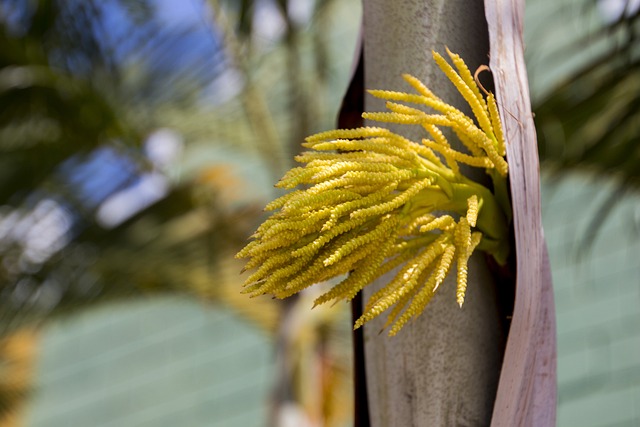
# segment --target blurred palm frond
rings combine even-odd
[[[603,38],[614,44],[613,49],[602,52],[559,85],[545,98],[536,104],[536,122],[538,126],[541,158],[551,166],[566,168],[590,168],[601,173],[620,175],[625,184],[635,188],[640,187],[640,157],[637,150],[640,140],[640,42],[640,11],[610,24],[582,42],[597,43]]]
[[[277,300],[247,298],[239,293],[240,266],[232,259],[262,215],[259,209],[272,194],[270,183],[281,174],[304,136],[332,125],[349,67],[350,50],[342,63],[335,61],[344,54],[344,32],[355,37],[357,22],[351,30],[340,16],[358,1],[317,0],[304,17],[294,10],[294,1],[195,1],[183,6],[196,8],[198,19],[186,25],[170,25],[157,16],[155,2],[126,0],[0,0],[0,225],[0,336],[10,336],[25,325],[38,326],[53,318],[112,301],[168,293],[185,294],[229,307],[270,334],[275,332],[281,306]],[[333,384],[344,384],[348,375],[348,359],[324,352],[321,360],[331,367],[322,371]],[[315,322],[318,309],[303,319],[306,331],[325,330],[323,339],[349,333],[332,331],[339,316]],[[283,28],[268,36],[258,25],[266,6],[279,17]],[[0,414],[13,408],[24,395],[0,393]],[[164,143],[172,152],[170,160],[157,159],[153,149],[160,133]],[[322,410],[325,418],[339,419],[332,408],[344,406],[344,399]],[[312,346],[302,352],[317,349],[317,341],[310,339],[300,344]]]
[[[559,178],[567,171],[588,171],[602,178],[610,178],[618,181],[618,190],[606,200],[591,222],[583,246],[588,248],[608,214],[626,191],[640,191],[640,8],[631,9],[632,2],[628,2],[615,12],[617,16],[606,17],[603,11],[606,4],[621,3],[587,0],[579,1],[579,11],[574,19],[581,24],[582,34],[573,33],[565,43],[556,43],[554,47],[544,54],[549,63],[544,69],[564,69],[565,77],[545,91],[546,95],[534,102],[535,119],[538,132],[539,151],[543,166],[553,176]],[[567,19],[566,13],[559,13],[559,19]],[[535,63],[535,53],[530,60]]]
[[[2,331],[9,331],[28,319],[36,321],[116,295],[132,294],[152,286],[140,285],[124,273],[133,260],[149,263],[164,262],[176,250],[165,245],[147,254],[147,248],[133,245],[129,235],[131,222],[148,224],[145,233],[160,233],[164,224],[189,213],[191,209],[202,208],[191,194],[199,191],[192,178],[177,188],[150,156],[147,142],[154,131],[162,125],[163,113],[169,103],[174,113],[181,107],[187,112],[196,108],[202,89],[224,71],[222,49],[206,28],[195,25],[184,28],[167,27],[155,17],[151,3],[119,0],[113,2],[44,0],[29,2],[5,0],[0,9],[0,103],[0,150],[2,154],[0,162],[0,290],[3,322]],[[151,194],[138,192],[136,198],[153,197],[138,209],[137,218],[114,228],[99,222],[100,213],[109,199],[149,183],[156,183]],[[112,261],[111,270],[121,269],[120,274],[96,269],[95,259]],[[115,256],[118,246],[123,251],[141,251],[126,261]],[[180,287],[175,279],[170,286],[164,281],[160,287],[165,291],[177,291]],[[196,259],[205,264],[209,258],[198,252]],[[114,13],[120,18],[117,24],[108,23]],[[231,224],[238,222],[227,212],[225,219]],[[189,46],[194,50],[186,56],[184,46]],[[225,206],[225,200],[207,207]],[[174,210],[165,207],[174,202]],[[209,223],[206,232],[214,232]]]

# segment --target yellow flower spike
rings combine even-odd
[[[374,113],[363,113],[362,116],[364,119],[377,121],[389,123],[410,124],[421,124],[423,120],[422,116],[418,115],[408,114],[403,114],[392,112],[378,112]]]
[[[441,230],[445,231],[450,229],[455,224],[455,220],[451,216],[447,215],[443,215],[426,224],[421,226],[418,230],[422,233],[424,233],[435,230]]]
[[[342,299],[349,301],[353,299],[358,292],[373,280],[379,276],[379,272],[386,257],[391,253],[392,245],[385,242],[377,241],[377,247],[372,254],[370,260],[367,260],[367,266],[370,268],[361,268],[350,274],[348,278],[343,281],[340,285],[339,293],[338,289],[333,299]]]
[[[365,139],[363,140],[339,140],[331,142],[326,142],[317,144],[316,149],[321,150],[335,150],[354,151],[359,150],[394,156],[400,159],[409,160],[413,160],[415,155],[413,152],[406,152],[396,147],[383,143],[388,141],[388,139],[383,141]]]
[[[378,240],[382,237],[384,237],[398,225],[399,218],[395,217],[384,218],[374,229],[367,233],[354,238],[336,250],[336,251],[323,261],[325,266],[331,265],[342,259],[342,258],[351,253],[355,249],[360,246],[366,245]]]
[[[434,51],[432,51],[434,59],[438,65],[445,74],[458,90],[463,97],[467,102],[471,108],[482,130],[489,135],[493,133],[492,127],[487,112],[487,108],[485,102],[480,95],[480,100],[475,96],[474,92],[460,76],[454,70],[441,55]],[[472,78],[472,85],[477,87]]]
[[[484,151],[474,142],[471,139],[465,132],[458,127],[455,124],[452,128],[457,137],[463,144],[467,150],[469,150],[474,157],[481,157],[484,155]]]
[[[339,276],[357,268],[359,262],[368,257],[378,249],[375,245],[366,245],[353,252],[338,263],[326,267],[323,263],[322,257],[318,257],[306,270],[290,280],[286,284],[280,292],[274,292],[277,297],[281,298],[289,296],[316,283],[327,280],[332,277]]]
[[[335,176],[340,176],[349,171],[360,172],[372,172],[376,173],[389,172],[394,173],[398,171],[398,168],[392,165],[376,163],[367,163],[347,161],[343,162],[336,162],[331,166],[324,168],[309,178],[308,182],[314,183],[318,183]]]
[[[413,166],[425,166],[429,169],[424,172],[428,172],[430,168],[435,172],[441,173],[446,171],[441,168],[444,166],[441,160],[429,149],[421,145],[395,134],[393,134],[388,137],[387,142],[396,145],[403,144],[399,147],[419,155],[411,159],[413,162]]]
[[[403,311],[406,307],[408,302],[413,299],[416,295],[422,288],[419,286],[415,286],[403,295],[398,298],[388,315],[382,330],[387,328],[394,323],[394,322]],[[423,283],[427,281],[432,271],[428,269],[424,271],[418,279],[416,283]],[[393,336],[390,332],[389,336]]]
[[[408,83],[420,94],[428,98],[432,98],[437,100],[441,100],[417,78],[409,74],[403,74],[402,76],[404,80]]]
[[[393,245],[388,242],[379,242],[381,246],[375,252],[370,263],[369,268],[361,268],[356,270],[345,279],[333,287],[314,301],[314,307],[329,301],[344,299],[349,300],[359,291],[370,282],[377,277],[376,270],[380,266],[384,259],[391,251]],[[373,249],[371,247],[366,249],[367,252]]]
[[[449,116],[466,136],[479,147],[484,150],[487,155],[494,164],[495,169],[503,176],[506,176],[508,172],[508,166],[505,159],[499,155],[495,145],[487,135],[471,123],[469,119],[455,113],[449,114]]]
[[[365,141],[371,143],[378,143],[384,145],[389,145],[396,147],[405,151],[404,155],[409,154],[411,156],[407,158],[413,161],[417,160],[416,154],[425,155],[424,147],[422,147],[414,142],[394,133],[389,133],[389,135],[382,137],[370,138],[362,141]],[[347,141],[356,144],[360,142],[360,140],[349,140]],[[346,140],[334,141],[337,143],[343,142]]]
[[[261,238],[265,240],[282,240],[281,236],[286,234],[285,240],[289,242],[308,234],[310,230],[318,231],[321,227],[323,220],[331,215],[331,210],[326,208],[307,215],[303,215],[300,220],[296,220],[290,221],[282,220],[270,227],[261,234]]]
[[[356,200],[346,202],[341,204],[337,204],[332,210],[331,217],[325,224],[323,227],[323,231],[329,229],[334,226],[341,217],[358,209],[367,206],[377,205],[382,201],[397,188],[397,183],[394,182],[384,187],[380,186],[373,190],[373,187],[370,194]]]
[[[506,156],[506,145],[503,134],[502,129],[501,121],[499,115],[497,106],[494,95],[490,93],[487,98],[488,105],[490,117],[494,131],[495,136],[497,144],[497,151],[500,156]]]
[[[383,263],[379,263],[376,268],[373,268],[375,264],[375,258],[371,265],[367,265],[368,268],[354,271],[350,276],[327,293],[321,296],[314,302],[314,306],[327,302],[333,299],[344,299],[347,295],[352,293],[353,289],[352,287],[353,282],[348,282],[352,275],[359,275],[360,278],[369,278],[362,285],[360,289],[375,279],[385,274],[406,262],[415,256],[415,250],[409,248],[404,252],[394,257],[394,249],[397,254],[397,249],[396,245],[391,245],[381,244],[381,247],[374,249],[376,256],[381,255],[381,258],[390,257],[394,258]],[[334,289],[339,287],[341,288],[334,291]]]
[[[376,90],[370,90],[369,93],[373,96],[380,99],[385,99],[391,101],[399,101],[426,106],[443,113],[455,111],[460,111],[452,106],[443,102],[439,99],[421,95],[409,94],[403,92]],[[392,108],[391,111],[395,111]]]
[[[305,143],[313,145],[315,143],[329,140],[363,138],[371,137],[388,136],[391,131],[387,129],[378,127],[362,127],[364,128],[350,129],[339,129],[322,132],[308,137],[305,139]]]
[[[273,267],[284,264],[291,260],[290,254],[280,252],[276,254],[271,254],[265,257],[256,256],[250,259],[245,266],[245,270],[256,268],[268,263]]]
[[[292,189],[296,187],[302,183],[307,181],[309,177],[322,170],[321,168],[304,168],[300,167],[291,169],[282,179],[275,184],[275,187],[279,188],[288,189]]]
[[[357,210],[351,213],[351,218],[358,218],[384,214],[403,205],[408,202],[410,198],[414,196],[421,190],[431,184],[431,180],[423,179],[425,180],[415,182],[411,187],[390,201],[377,205]]]
[[[291,241],[298,241],[300,238],[300,234],[295,232],[296,231],[286,230],[272,236],[269,236],[265,239],[258,245],[253,248],[251,252],[251,256],[255,257],[259,256],[263,253],[271,251],[275,249],[281,248],[289,246]]]
[[[307,167],[326,166],[331,165],[339,161],[353,161],[365,163],[389,163],[394,164],[400,160],[396,158],[376,153],[364,153],[360,151],[344,152],[340,153],[326,152],[312,152],[306,151],[295,157],[295,160],[300,163],[307,163]],[[401,161],[405,164],[406,164],[406,161]]]
[[[387,101],[385,105],[387,109],[391,111],[391,113],[396,113],[400,115],[420,116],[425,115],[423,111],[416,108],[407,106],[403,104],[400,104],[395,102]]]
[[[481,106],[483,106],[486,112],[487,105],[485,101],[474,78],[466,65],[459,55],[453,53],[446,47],[445,49],[447,53],[456,67],[461,78],[464,82],[471,90],[477,99]]]
[[[457,262],[457,278],[456,297],[456,301],[461,308],[462,306],[466,295],[468,272],[468,260],[471,254],[480,241],[482,236],[480,232],[471,233],[469,245],[464,253],[460,253]]]
[[[405,170],[401,170],[393,173],[373,173],[357,171],[350,171],[346,172],[340,177],[317,183],[306,192],[309,194],[320,194],[328,190],[350,186],[374,184],[384,184],[395,181],[410,179],[415,175],[415,171]]]
[[[392,101],[401,101],[416,104],[420,104],[427,105],[427,103],[437,105],[441,105],[446,108],[446,104],[442,103],[431,98],[428,98],[422,95],[408,94],[403,92],[380,90],[368,90],[367,92],[373,96],[377,98]]]
[[[342,281],[316,299],[314,305],[336,300],[349,300],[371,282],[395,270],[393,277],[366,302],[362,317],[356,321],[355,328],[389,310],[389,334],[394,335],[410,320],[420,314],[456,263],[456,303],[463,305],[467,287],[469,258],[476,248],[486,251],[503,264],[508,253],[508,220],[511,216],[506,181],[508,166],[504,158],[505,144],[494,96],[489,93],[485,100],[460,57],[447,51],[457,71],[435,52],[434,59],[472,108],[476,121],[439,98],[414,76],[402,76],[416,93],[376,90],[369,93],[387,101],[387,111],[364,113],[363,118],[381,123],[395,123],[419,126],[429,135],[417,142],[383,127],[375,126],[327,131],[308,137],[302,145],[308,149],[294,158],[302,165],[286,173],[277,185],[290,191],[268,204],[266,210],[272,214],[253,235],[252,240],[237,256],[249,258],[245,268],[253,271],[246,280],[243,292],[253,296],[271,294],[278,298],[285,298],[319,282],[349,273]],[[464,175],[458,163],[487,170],[493,181],[495,193]],[[462,151],[446,138],[443,127],[454,131],[447,134],[461,141]]]
[[[412,300],[424,287],[433,273],[435,266],[432,264],[429,268],[425,269],[418,278],[417,282],[420,286],[415,286],[399,298],[388,315],[383,328],[384,329],[393,324],[401,313],[406,309],[408,302]]]
[[[251,296],[258,296],[273,291],[279,287],[279,281],[297,273],[305,266],[309,259],[307,258],[300,258],[294,262],[276,270],[266,278],[260,276],[257,272],[247,278],[245,285],[248,286],[252,285],[257,282],[263,282],[260,288],[251,291]]]
[[[366,204],[365,199],[366,197],[370,196],[374,196],[380,200],[381,200],[398,187],[400,183],[398,182],[393,182],[386,186],[382,184],[368,185],[358,185],[350,186],[349,190],[360,195],[362,197],[356,201],[358,201]],[[338,209],[342,205],[337,205]],[[371,199],[366,199],[367,201]],[[332,212],[332,217],[334,216]]]
[[[446,247],[441,257],[440,262],[434,272],[434,275],[436,279],[433,291],[435,292],[441,283],[443,282],[449,271],[452,263],[454,259],[455,252],[456,250],[455,245],[451,244]]]
[[[456,227],[455,232],[456,260],[457,265],[456,296],[456,300],[460,307],[462,307],[467,286],[468,267],[467,267],[469,258],[472,252],[471,245],[471,231],[469,223],[465,217],[461,217],[459,222]]]
[[[323,234],[318,237],[312,242],[307,245],[292,251],[291,254],[294,257],[298,257],[305,256],[309,254],[314,254],[323,246],[341,234],[349,232],[358,227],[366,223],[371,218],[351,218],[342,222],[338,225],[328,230]]]
[[[286,258],[285,254],[279,253],[281,254],[273,255],[260,263],[258,270],[246,281],[251,282],[262,280],[270,275],[268,274],[280,268],[288,266],[291,259],[290,257]],[[248,263],[249,268],[253,268],[253,265]]]
[[[408,224],[406,228],[410,231],[412,231],[421,227],[419,226],[425,225],[431,222],[437,218],[434,215],[430,214],[431,213],[419,216],[413,220],[414,221],[409,224]]]
[[[448,166],[452,163],[460,162],[475,167],[494,168],[494,165],[489,158],[484,156],[480,157],[475,157],[462,153],[428,140],[423,140],[423,145],[432,149],[443,155],[447,160]],[[455,170],[458,170],[457,163]]]
[[[461,255],[465,254],[471,243],[471,230],[469,222],[467,221],[466,217],[461,217],[458,223],[456,224],[454,234],[454,243],[458,251],[458,254]]]
[[[468,273],[467,260],[462,261],[459,258],[457,268],[457,276],[456,297],[456,301],[461,309],[463,305],[466,293]]]
[[[385,112],[367,113],[366,112],[361,115],[364,119],[390,123],[408,124],[419,125],[425,123],[434,124],[440,126],[453,126],[453,122],[444,115],[436,114],[429,115],[425,113],[420,115],[416,114],[403,114],[391,112],[389,113]],[[449,114],[454,114],[454,112],[450,112]]]
[[[475,227],[480,208],[480,205],[478,201],[478,196],[474,195],[467,199],[467,209],[466,218],[470,226]]]
[[[454,174],[459,174],[459,168],[454,155],[455,153],[464,154],[451,149],[451,147],[439,128],[432,124],[423,124],[423,126],[435,141],[430,141],[423,138],[422,143],[426,148],[427,147],[437,151],[445,158],[447,164]]]
[[[276,199],[269,203],[265,206],[264,211],[273,211],[279,209],[286,204],[288,200],[290,200],[303,193],[302,191],[298,190],[286,194]]]
[[[453,259],[453,253],[456,249],[451,245],[440,244],[441,255],[437,265],[434,270],[428,272],[429,278],[421,289],[413,299],[411,303],[402,316],[398,319],[389,332],[389,336],[393,336],[413,317],[417,317],[423,310],[433,296],[449,270]],[[392,312],[393,317],[390,317],[387,323],[390,324],[399,312]],[[370,317],[373,318],[380,314],[377,310],[372,310],[375,315]],[[411,293],[412,289],[408,289],[407,292]],[[399,299],[402,296],[398,295]]]
[[[424,307],[428,304],[435,293],[436,276],[432,273],[418,293],[416,293],[409,305],[402,314],[395,322],[388,333],[389,336],[395,336],[410,319],[418,315],[423,311]]]
[[[432,124],[423,124],[423,126],[432,137],[434,141],[434,143],[446,148],[452,148],[442,132],[438,127]],[[426,139],[423,139],[423,145]]]
[[[286,212],[288,217],[292,218],[296,215],[312,215],[316,212],[324,212],[328,210],[331,212],[334,210],[326,207],[327,202],[338,203],[345,203],[363,198],[359,193],[351,190],[338,189],[330,190],[323,193],[315,194],[304,194],[287,202],[281,207],[283,212]]]
[[[435,242],[415,258],[414,262],[404,267],[389,284],[374,294],[367,303],[363,310],[363,314],[353,327],[357,328],[367,321],[371,320],[379,315],[390,307],[395,304],[415,287],[420,285],[419,279],[424,271],[443,253],[445,246],[437,242]]]

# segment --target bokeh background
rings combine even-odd
[[[352,414],[350,321],[347,304],[309,310],[313,296],[308,293],[283,303],[266,298],[251,299],[239,294],[242,264],[232,257],[263,217],[262,206],[278,194],[272,185],[290,165],[303,137],[332,127],[349,78],[361,15],[360,0],[0,0],[0,427],[116,426],[120,427],[349,426]],[[526,11],[526,52],[543,169],[543,217],[554,279],[558,327],[559,369],[558,426],[640,426],[640,160],[640,0],[530,0]]]

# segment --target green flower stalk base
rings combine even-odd
[[[489,253],[501,264],[505,264],[508,253],[508,225],[511,215],[506,180],[508,166],[505,160],[505,144],[495,100],[492,94],[482,95],[472,75],[460,57],[447,50],[455,69],[439,54],[433,53],[435,61],[471,107],[475,121],[439,98],[412,75],[402,76],[416,93],[373,90],[372,95],[386,100],[387,112],[364,113],[362,118],[381,123],[396,123],[421,126],[429,137],[416,142],[382,127],[371,127],[323,132],[307,138],[303,145],[309,149],[295,158],[302,166],[291,169],[276,186],[292,190],[266,206],[266,210],[275,212],[256,230],[252,241],[236,256],[249,258],[245,269],[255,270],[246,280],[244,292],[252,296],[271,294],[278,298],[288,297],[316,283],[347,274],[340,282],[316,300],[316,305],[335,300],[349,300],[375,279],[397,268],[395,276],[367,301],[356,328],[388,310],[389,335],[394,335],[411,319],[419,316],[454,266],[457,277],[456,302],[462,307],[467,287],[467,262],[475,248]],[[485,169],[492,181],[494,191],[464,176],[459,164]],[[451,147],[441,128],[449,128],[468,152],[461,152]]]

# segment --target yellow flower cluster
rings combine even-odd
[[[408,75],[403,76],[417,93],[410,93],[375,90],[370,94],[387,100],[388,112],[363,113],[365,119],[381,122],[421,125],[431,138],[416,142],[384,128],[376,127],[328,131],[308,137],[303,145],[309,149],[295,158],[304,166],[291,169],[276,186],[292,191],[267,205],[266,210],[275,212],[254,232],[253,240],[236,256],[250,258],[245,268],[255,270],[246,280],[244,291],[252,296],[271,294],[279,298],[288,297],[316,283],[347,274],[340,282],[316,300],[315,305],[334,300],[350,300],[365,286],[386,273],[396,269],[395,276],[367,301],[362,317],[355,324],[356,328],[391,308],[386,325],[391,325],[390,335],[396,334],[408,321],[421,313],[456,262],[457,275],[456,302],[462,307],[467,286],[467,261],[476,247],[492,254],[499,262],[504,263],[508,252],[507,229],[510,208],[506,197],[497,197],[488,189],[464,176],[460,170],[459,163],[486,169],[496,188],[505,188],[508,166],[504,159],[505,149],[498,112],[493,95],[483,97],[469,70],[459,56],[447,51],[456,70],[441,56],[434,52],[434,59],[471,107],[477,122],[437,97],[416,78]],[[441,128],[450,128],[469,152],[463,154],[450,145]],[[433,111],[424,111],[414,106],[424,106]]]

